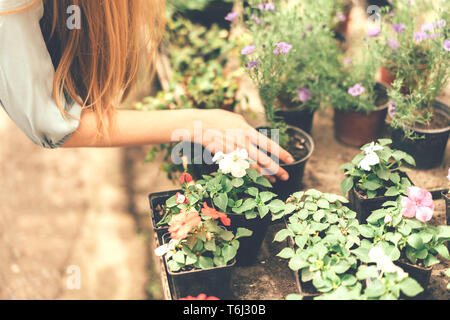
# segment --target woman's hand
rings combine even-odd
[[[288,180],[289,176],[287,172],[266,153],[265,151],[275,156],[283,162],[288,164],[295,161],[290,154],[276,143],[264,135],[260,133],[247,123],[243,116],[235,113],[219,109],[211,110],[196,110],[199,121],[194,121],[194,125],[193,132],[194,142],[201,144],[214,154],[218,152],[229,153],[238,148],[247,150],[251,159],[256,162],[251,166],[259,171],[268,178],[271,182],[275,182],[275,175],[282,180]]]

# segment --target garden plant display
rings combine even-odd
[[[405,194],[407,189],[412,183],[406,173],[409,169],[405,165],[414,165],[415,161],[411,156],[400,150],[395,150],[390,148],[392,141],[389,139],[381,139],[376,142],[372,142],[362,147],[362,152],[354,157],[352,161],[341,166],[339,170],[344,170],[346,177],[341,183],[341,192],[345,195],[349,195],[350,204],[352,209],[358,212],[358,220],[363,223],[373,210],[381,208],[382,204],[389,200],[395,200],[398,195]]]
[[[393,14],[389,13],[386,9],[382,10],[382,23],[379,35],[374,40],[374,52],[378,52],[379,59],[384,65],[383,72],[389,75],[383,80],[392,86],[388,92],[390,99],[389,123],[393,129],[392,135],[395,146],[413,155],[417,163],[417,167],[426,169],[438,166],[442,161],[450,130],[450,111],[448,106],[436,100],[437,97],[448,84],[450,73],[449,9],[448,3],[443,3],[436,8],[431,8],[431,15],[426,22],[419,25],[417,17],[421,10],[429,10],[422,2],[412,5],[406,0],[393,2]]]
[[[449,253],[445,243],[450,240],[450,227],[445,225],[435,226],[429,224],[434,212],[434,205],[431,193],[418,187],[412,186],[407,190],[408,197],[401,197],[396,201],[387,201],[382,208],[375,211],[367,219],[368,224],[360,227],[361,236],[371,240],[361,240],[360,257],[363,261],[368,258],[364,255],[364,250],[374,245],[383,249],[391,259],[410,273],[425,289],[428,285],[431,273],[431,267],[439,262],[438,255],[445,259],[450,259]]]
[[[356,213],[346,207],[347,200],[341,196],[325,193],[312,189],[305,192],[298,192],[289,197],[288,204],[295,207],[294,212],[286,222],[286,228],[279,231],[275,236],[274,241],[284,241],[289,238],[289,245],[278,254],[281,258],[289,259],[289,268],[295,272],[300,286],[300,296],[304,298],[313,297],[317,299],[399,299],[402,291],[406,296],[413,297],[423,291],[420,285],[399,267],[394,265],[385,252],[384,248],[376,247],[372,244],[362,247],[365,240],[361,240],[361,230],[365,226],[359,224],[356,218]],[[365,253],[364,257],[361,252]]]

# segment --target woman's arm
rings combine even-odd
[[[97,129],[97,122],[95,114],[89,110],[84,110],[81,115],[80,124],[78,128],[62,146],[66,148],[75,147],[114,147],[142,145],[187,141],[199,143],[209,149],[212,153],[223,152],[230,152],[237,148],[244,148],[248,151],[251,158],[257,163],[252,166],[266,175],[276,174],[280,179],[285,180],[289,178],[287,172],[283,169],[268,156],[255,146],[259,146],[273,154],[278,155],[280,160],[290,164],[293,160],[290,154],[250,126],[241,115],[219,109],[213,110],[184,109],[180,110],[146,111],[118,110],[114,118],[114,123],[110,124],[110,131],[108,135],[99,135]]]

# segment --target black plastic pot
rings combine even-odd
[[[227,13],[232,11],[233,6],[233,2],[220,0],[213,0],[202,10],[189,10],[184,12],[183,15],[192,21],[192,22],[201,24],[209,28],[213,24],[218,24],[221,28],[225,28],[230,27],[230,22],[224,19]]]
[[[443,199],[445,200],[446,208],[446,224],[449,225],[450,225],[450,193],[446,192],[442,192],[441,194]]]
[[[390,201],[395,201],[399,196],[380,196],[373,198],[365,198],[359,193],[354,186],[349,192],[348,196],[349,200],[349,208],[357,213],[356,217],[360,224],[365,224],[367,219],[371,214],[374,211],[382,208],[383,203]],[[407,174],[402,174],[401,176],[407,178],[410,182],[413,186],[413,183]]]
[[[281,168],[285,169],[289,173],[289,178],[286,182],[279,179],[273,184],[273,188],[271,191],[278,195],[280,200],[286,200],[292,194],[302,189],[303,187],[303,177],[306,164],[313,152],[315,147],[312,137],[303,130],[296,127],[288,126],[288,133],[297,135],[305,140],[305,146],[308,151],[307,155],[301,159],[297,159],[294,163],[290,164],[286,164],[281,162],[278,158],[272,155],[272,158],[279,163]],[[256,130],[264,130],[260,133],[267,134],[268,128],[261,127]]]
[[[305,131],[306,133],[311,134],[313,124],[313,120],[315,112],[308,109],[300,109],[298,110],[278,110],[275,112],[275,116],[282,118],[285,123],[291,126],[299,128]]]
[[[415,299],[419,299],[426,295],[430,281],[431,276],[432,272],[432,267],[421,267],[410,263],[405,261],[399,261],[393,262],[401,268],[420,284],[424,290],[422,293],[415,297]]]
[[[206,269],[186,271],[176,272],[172,272],[167,265],[167,259],[165,255],[164,260],[167,271],[167,277],[173,300],[177,300],[189,296],[197,296],[202,293],[206,294],[208,296],[214,296],[223,300],[228,299],[232,299],[232,294],[230,289],[231,279],[231,272],[236,262],[235,258],[226,267],[215,267]],[[168,243],[170,234],[167,233],[163,235],[163,243]]]
[[[184,192],[181,190],[170,190],[172,191],[167,191],[149,194],[148,199],[149,197],[150,211],[150,216],[152,224],[153,229],[157,236],[158,240],[158,244],[159,246],[163,244],[162,240],[162,236],[168,232],[168,226],[157,226],[157,223],[161,220],[163,216],[156,215],[155,209],[159,205],[163,206],[167,200],[178,192]]]
[[[236,258],[237,264],[239,266],[248,266],[256,263],[259,252],[267,232],[269,226],[271,222],[271,215],[267,214],[262,220],[258,217],[249,220],[245,218],[245,214],[239,214],[231,213],[227,215],[231,220],[231,225],[227,228],[236,234],[237,228],[246,228],[254,232],[251,237],[244,237],[239,239],[240,244]]]
[[[442,163],[444,156],[450,132],[450,125],[444,127],[446,128],[427,130],[414,128],[413,131],[420,136],[424,136],[424,139],[414,139],[416,140],[405,139],[404,131],[401,129],[396,129],[392,131],[393,148],[403,150],[412,156],[416,161],[416,169],[429,169],[437,167]],[[434,112],[440,116],[446,117],[450,123],[450,107],[438,101],[434,101]]]

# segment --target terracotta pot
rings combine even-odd
[[[387,68],[383,66],[384,67],[380,67],[380,82],[387,86],[389,86],[394,82],[395,78],[393,75]]]

